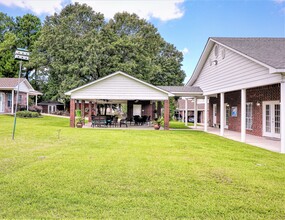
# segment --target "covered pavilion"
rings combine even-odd
[[[164,129],[169,131],[169,97],[179,96],[186,98],[193,97],[197,107],[197,98],[202,97],[202,90],[198,87],[172,86],[155,86],[138,79],[123,72],[119,71],[102,78],[67,92],[65,94],[70,96],[70,126],[75,127],[75,110],[79,108],[79,105],[75,105],[80,102],[82,117],[85,117],[86,105],[88,110],[88,118],[91,122],[91,115],[97,115],[97,104],[127,104],[127,118],[137,114],[142,114],[150,116],[152,121],[155,117],[155,112],[157,112],[157,116],[161,116],[161,111],[162,101],[164,104]],[[197,123],[197,117],[196,117],[195,126]],[[197,108],[195,112],[197,113]]]

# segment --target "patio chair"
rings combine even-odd
[[[111,122],[110,126],[112,126],[117,127],[118,121],[118,117],[114,117],[112,121]]]
[[[120,128],[122,125],[126,125],[124,126],[128,127],[127,123],[127,119],[121,119],[120,122]]]

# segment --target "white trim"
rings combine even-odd
[[[262,116],[263,114],[262,121],[262,126],[263,136],[270,137],[280,138],[280,134],[276,134],[275,131],[272,131],[276,127],[274,126],[275,120],[271,118],[275,116],[274,111],[275,109],[271,107],[273,106],[281,103],[278,101],[263,101],[262,104]],[[270,110],[271,122],[270,121],[271,126],[271,132],[266,132],[266,105],[268,105],[270,106]],[[280,110],[280,117],[281,115],[282,114]],[[281,124],[280,125],[280,131],[281,129]],[[281,117],[280,119],[282,120]],[[279,122],[281,123],[281,121]]]
[[[1,92],[0,91],[1,100],[0,111],[1,113],[5,112],[5,93]]]
[[[188,126],[188,101],[186,97],[185,99],[185,117],[184,118],[185,122],[185,126]]]
[[[241,142],[245,142],[246,140],[246,89],[242,89],[241,92]]]
[[[204,99],[205,103],[204,101],[205,106],[204,121],[204,131],[207,132],[208,130],[208,96],[206,95]]]
[[[196,130],[197,126],[197,116],[198,118],[197,109],[197,98],[194,98],[194,127]]]
[[[97,83],[107,79],[113,77],[117,75],[122,75],[140,83],[152,88],[168,95],[169,96],[173,97],[174,95],[166,91],[155,86],[138,79],[127,74],[123,72],[119,71],[116,72],[102,78],[96,80],[87,84],[77,88],[69,91],[64,94],[66,95],[70,95],[74,92],[82,89]],[[76,97],[72,97],[75,98],[76,100]]]
[[[268,80],[267,78],[263,80],[258,82],[259,83],[252,82],[243,85],[243,89],[247,89],[264,86],[276,84],[280,83],[282,79],[280,74],[280,79],[275,79]],[[207,92],[207,91],[202,94],[207,95],[211,95],[221,93],[230,92],[234,91],[241,90],[240,85],[234,86],[233,86],[229,88],[225,85],[225,88],[217,88],[216,90],[212,90]]]
[[[213,119],[212,126],[216,127],[217,125],[217,104],[213,104],[213,113],[212,111],[213,115]]]
[[[281,113],[280,117],[280,130],[281,136],[280,134],[281,142],[281,153],[285,153],[285,82],[283,82],[281,83],[280,94],[281,98],[280,96],[281,101],[280,105],[281,109],[280,108]]]
[[[224,136],[225,120],[225,108],[224,97],[224,93],[220,93],[220,136]]]

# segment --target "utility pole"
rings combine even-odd
[[[19,88],[21,75],[22,67],[22,61],[28,61],[29,59],[29,52],[25,49],[21,48],[17,48],[17,50],[15,52],[15,57],[13,57],[17,60],[20,60],[20,67],[18,77],[17,94],[16,98],[16,102],[14,114],[14,123],[12,136],[12,140],[14,140],[16,125],[16,115],[18,106],[19,92]],[[13,105],[12,108],[14,107]]]

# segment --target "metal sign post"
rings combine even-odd
[[[15,52],[15,57],[14,57],[16,60],[20,60],[20,67],[18,77],[17,93],[16,100],[16,104],[14,114],[14,123],[12,136],[12,140],[14,140],[16,125],[16,115],[18,106],[19,92],[20,82],[22,66],[22,61],[28,61],[29,59],[29,53],[26,49],[18,48],[17,49]],[[12,108],[14,107],[13,105]]]

